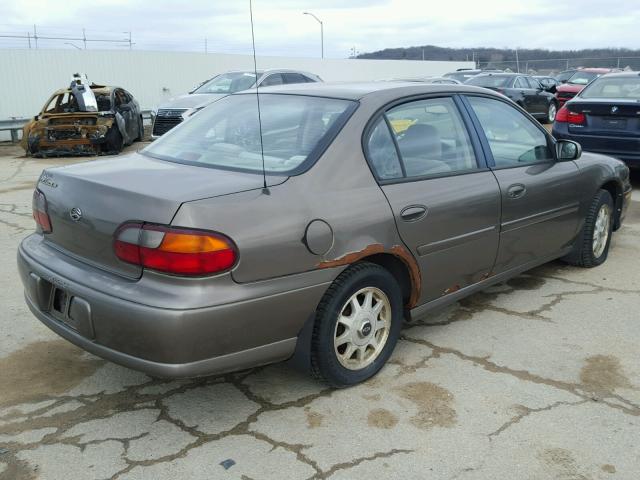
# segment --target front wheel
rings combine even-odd
[[[345,387],[357,384],[375,375],[383,366],[391,355],[399,336],[403,318],[402,295],[400,287],[394,276],[381,266],[371,263],[360,263],[352,266],[340,274],[324,295],[317,308],[311,346],[311,372],[317,378],[335,387]]]
[[[606,261],[611,241],[614,221],[614,204],[610,193],[605,190],[599,190],[593,200],[586,217],[584,225],[581,232],[576,241],[573,251],[564,260],[571,264],[587,268],[598,266],[602,264]]]

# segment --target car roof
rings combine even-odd
[[[587,68],[579,68],[575,71],[577,72],[598,73],[607,73],[615,71],[615,69],[609,68],[608,68],[607,68],[585,67]]]
[[[483,88],[459,84],[431,84],[418,82],[384,81],[377,82],[336,82],[293,84],[264,87],[259,88],[260,92],[269,93],[313,96],[351,100],[357,100],[380,93],[396,90],[399,97],[432,93],[481,93],[486,94],[490,92]],[[256,90],[252,89],[234,93],[233,95],[255,94]]]
[[[616,72],[608,73],[599,78],[616,78],[621,77],[619,78],[636,77],[640,77],[640,72],[638,71],[624,71],[620,72]]]
[[[315,75],[305,71],[301,70],[281,68],[272,68],[268,69],[259,69],[257,72],[259,76],[270,73],[297,73]],[[223,74],[234,73],[255,73],[255,71],[251,69],[244,70],[233,70],[221,73]]]
[[[507,77],[518,76],[532,76],[530,75],[525,73],[507,72],[486,72],[476,76],[479,77],[494,76],[499,77],[503,76]]]
[[[114,90],[121,87],[92,84],[91,83],[90,88],[94,93],[103,94],[110,94]],[[52,95],[57,95],[71,92],[71,88],[63,88],[55,91]]]

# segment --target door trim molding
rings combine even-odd
[[[418,246],[417,249],[418,256],[424,256],[432,253],[450,248],[472,241],[493,231],[498,227],[495,225],[487,227],[460,235]]]
[[[506,222],[501,223],[501,233],[505,233],[513,231],[547,221],[563,216],[572,214],[578,211],[580,207],[579,201],[571,204],[563,206],[531,215]]]
[[[498,274],[487,278],[476,283],[465,287],[452,293],[423,304],[417,306],[408,312],[409,320],[420,317],[431,311],[451,304],[472,294],[487,288],[497,283],[507,280],[535,267],[539,266],[566,255],[572,250],[573,244],[551,255],[540,258]]]

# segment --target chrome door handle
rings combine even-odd
[[[403,220],[407,222],[411,222],[419,220],[425,216],[427,212],[427,207],[420,205],[411,205],[406,207],[401,211],[400,215]]]
[[[526,188],[524,185],[520,184],[515,184],[513,185],[512,185],[508,188],[507,193],[508,197],[514,199],[522,197],[526,192]]]

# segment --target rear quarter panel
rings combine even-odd
[[[345,265],[368,253],[390,251],[395,247],[404,247],[398,235],[390,206],[368,167],[361,146],[361,134],[366,123],[379,105],[375,102],[362,102],[330,146],[310,170],[270,189],[269,194],[256,190],[182,204],[171,224],[219,231],[233,239],[239,249],[239,261],[232,271],[234,280],[241,283],[251,282],[323,268],[335,268],[335,276],[344,269]],[[317,219],[323,220],[330,226],[333,238],[328,241],[326,253],[313,254],[306,246],[305,232],[309,223]]]
[[[608,156],[587,152],[583,152],[581,157],[575,162],[579,170],[576,188],[580,193],[580,208],[581,228],[592,200],[599,189],[604,185],[610,182],[615,182],[618,187],[620,195],[613,199],[617,209],[621,208],[622,194],[628,185],[628,178],[625,174],[627,168],[623,162]]]

